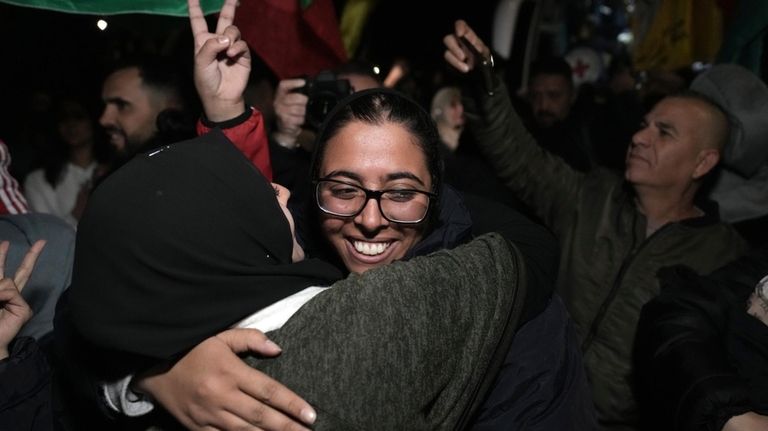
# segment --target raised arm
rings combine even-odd
[[[506,186],[537,213],[546,223],[555,230],[564,218],[571,215],[583,177],[560,159],[540,147],[526,129],[513,107],[507,90],[500,78],[491,72],[492,64],[490,50],[464,21],[458,20],[455,24],[454,32],[445,36],[443,40],[445,46],[444,59],[461,73],[467,74],[472,85],[464,94],[472,96],[464,100],[465,112],[473,127],[477,144]]]
[[[251,69],[251,54],[246,42],[242,40],[239,29],[232,25],[235,15],[237,0],[226,0],[219,15],[215,32],[210,32],[198,0],[188,0],[191,29],[193,33],[195,49],[194,74],[195,85],[202,102],[205,116],[198,125],[197,130],[199,134],[204,134],[214,127],[220,127],[224,133],[234,144],[268,179],[272,179],[272,171],[265,125],[261,113],[254,109],[246,107],[243,95],[248,82]]]
[[[190,22],[195,44],[194,78],[196,87],[202,102],[205,114],[210,121],[221,122],[235,118],[244,112],[244,104],[243,93],[248,82],[251,68],[251,54],[245,41],[241,39],[239,29],[232,25],[235,15],[237,0],[225,0],[219,16],[215,32],[211,33],[200,6],[199,0],[188,0]]]

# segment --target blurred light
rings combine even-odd
[[[395,63],[384,80],[383,85],[388,88],[393,88],[397,83],[401,79],[402,79],[406,72],[404,68],[401,64]]]
[[[381,70],[379,66],[373,66],[373,72],[377,75],[379,75],[381,72]]]
[[[711,64],[702,62],[701,61],[697,61],[693,63],[692,63],[691,67],[692,71],[698,73],[708,69],[711,67]]]
[[[617,40],[621,43],[626,44],[631,44],[633,41],[633,33],[630,31],[624,31],[617,36]]]
[[[607,16],[612,14],[613,12],[611,8],[605,5],[601,5],[600,7],[599,5],[599,12],[602,14]]]
[[[103,19],[99,19],[97,22],[97,27],[102,31],[103,31],[108,27],[108,23],[104,20]]]

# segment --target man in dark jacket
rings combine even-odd
[[[638,327],[635,351],[636,381],[644,428],[656,430],[693,430],[768,429],[768,291],[768,248],[764,247],[714,272],[711,276],[700,276],[687,267],[679,266],[662,270],[659,275],[662,287],[661,294],[643,307]]]
[[[575,171],[558,158],[540,148],[526,130],[514,110],[503,83],[488,72],[483,91],[474,90],[475,100],[466,101],[468,117],[476,130],[478,143],[502,180],[524,203],[528,204],[557,235],[561,246],[561,259],[557,286],[577,327],[601,427],[608,429],[634,429],[638,420],[630,381],[632,344],[641,307],[660,292],[655,274],[660,267],[678,263],[690,265],[696,272],[707,273],[745,252],[744,240],[729,226],[719,221],[716,212],[708,212],[693,202],[705,176],[719,162],[721,148],[728,136],[728,123],[724,113],[704,97],[693,93],[677,95],[663,100],[646,116],[642,129],[634,135],[628,151],[624,181],[610,172],[599,170],[582,173]],[[446,60],[461,72],[492,67],[489,49],[463,21],[458,21],[454,33],[445,37]],[[464,37],[483,57],[479,59],[459,40]]]

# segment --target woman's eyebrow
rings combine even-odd
[[[425,184],[419,177],[412,173],[407,171],[401,171],[397,172],[391,173],[387,175],[387,181],[390,181],[402,179],[409,179],[413,180],[417,182],[424,187]]]
[[[325,178],[336,177],[344,177],[359,183],[363,182],[361,176],[353,172],[344,170],[337,170],[330,172],[324,176]]]
[[[403,179],[409,179],[418,182],[420,185],[425,186],[424,182],[419,177],[412,173],[407,171],[398,171],[386,175],[386,181],[393,181]],[[325,175],[326,178],[335,177],[344,177],[362,184],[363,180],[362,176],[354,172],[343,170],[336,170]]]

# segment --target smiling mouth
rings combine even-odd
[[[371,256],[375,256],[379,255],[383,253],[390,247],[391,243],[389,242],[374,242],[356,241],[352,241],[353,245],[356,251],[364,255]]]

